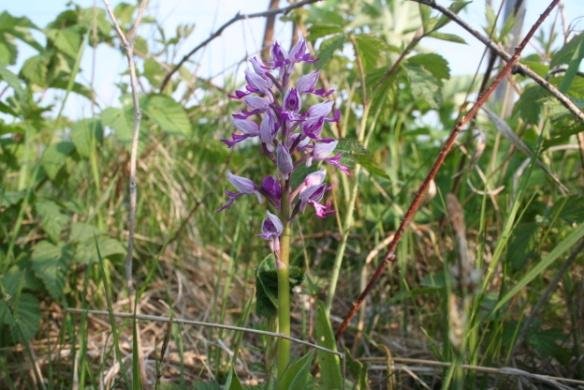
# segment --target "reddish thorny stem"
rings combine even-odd
[[[364,301],[382,275],[388,263],[394,263],[396,259],[395,252],[397,246],[401,239],[404,232],[409,226],[412,220],[421,204],[429,184],[433,180],[443,164],[446,157],[453,147],[456,139],[462,128],[474,118],[481,106],[485,104],[498,85],[511,71],[514,65],[519,59],[521,53],[536,31],[560,0],[553,0],[534,24],[521,42],[516,48],[512,57],[501,70],[496,77],[487,90],[483,92],[468,112],[457,122],[439,153],[432,167],[416,193],[414,198],[410,205],[392,239],[382,262],[379,264],[364,290],[360,294],[354,302],[351,308],[343,320],[336,333],[337,340],[346,330],[350,322],[362,305]]]

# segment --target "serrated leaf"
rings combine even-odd
[[[79,154],[84,157],[89,157],[92,149],[92,142],[95,147],[103,141],[103,128],[100,120],[94,119],[83,119],[74,123],[72,127],[71,138]]]
[[[69,219],[66,215],[62,214],[59,206],[55,202],[48,200],[41,200],[36,203],[35,208],[41,219],[41,226],[45,232],[53,242],[58,242],[62,231],[65,227]]]
[[[317,359],[320,369],[321,383],[324,389],[339,390],[343,389],[344,380],[342,374],[339,356],[318,349],[317,354]],[[317,344],[329,349],[336,351],[336,342],[330,321],[322,304],[319,304],[317,310],[315,334]]]
[[[320,69],[324,68],[332,58],[335,52],[342,50],[345,40],[345,34],[336,34],[322,42],[319,47],[317,67]]]
[[[302,357],[290,363],[278,379],[278,383],[277,388],[281,389],[300,390],[304,390],[307,384],[310,374],[310,370],[314,355],[314,351],[310,351]]]
[[[381,39],[371,34],[360,34],[355,36],[355,42],[358,50],[358,54],[362,62],[366,73],[367,73],[376,68],[381,58],[383,58],[383,52],[387,50],[385,42]]]
[[[439,108],[441,101],[441,95],[440,91],[441,83],[432,73],[422,66],[411,64],[407,64],[404,68],[406,70],[406,74],[410,83],[411,90],[414,97],[421,102],[423,102],[431,108]]]
[[[38,278],[43,282],[43,284],[53,299],[58,300],[63,297],[67,271],[70,258],[69,250],[65,247],[55,245],[45,241],[35,244],[31,258],[31,263],[33,271]]]
[[[98,237],[101,234],[98,228],[92,225],[85,223],[78,223],[80,222],[71,224],[71,230],[70,234],[69,241],[74,243],[78,243],[89,240],[93,240],[94,237]]]
[[[61,169],[65,165],[67,157],[73,152],[74,148],[73,143],[67,141],[63,141],[58,143],[48,146],[43,155],[42,160],[42,166],[45,171],[50,179],[54,180]]]
[[[427,70],[436,78],[441,80],[450,78],[450,70],[449,65],[446,59],[438,54],[432,53],[425,53],[412,56],[408,58],[407,63],[410,64],[423,67]]]
[[[40,306],[37,298],[27,292],[13,298],[8,304],[0,299],[0,318],[5,324],[9,326],[12,337],[15,341],[30,341],[36,334],[40,328]]]
[[[165,95],[150,95],[144,100],[143,107],[143,111],[146,116],[160,127],[164,131],[170,133],[189,134],[191,130],[191,124],[187,114],[184,108],[170,97]]]
[[[97,237],[97,244],[102,258],[110,258],[115,257],[120,258],[126,255],[126,247],[117,240],[107,237]],[[93,237],[81,243],[78,247],[75,256],[76,260],[83,263],[91,263],[99,261],[99,257],[97,252],[96,243]]]

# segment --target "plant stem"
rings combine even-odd
[[[283,224],[283,232],[280,238],[280,254],[277,260],[278,278],[278,333],[282,334],[286,336],[290,336],[290,297],[289,274],[290,243],[291,241],[291,227],[289,221],[290,212],[289,207],[290,187],[287,181],[281,199],[281,220]],[[279,378],[283,374],[288,364],[290,357],[290,340],[280,338],[277,344],[277,373]]]

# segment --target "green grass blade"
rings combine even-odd
[[[562,241],[550,252],[542,258],[540,262],[527,273],[521,279],[516,285],[501,298],[495,307],[494,311],[496,311],[511,299],[522,289],[545,270],[557,259],[565,253],[583,237],[584,237],[584,224],[582,224],[578,227]]]

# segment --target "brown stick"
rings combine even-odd
[[[261,57],[264,62],[269,58],[270,50],[269,46],[273,43],[274,32],[275,20],[276,15],[272,14],[266,18],[266,22],[263,39]],[[279,5],[279,0],[269,0],[268,12],[277,9]]]
[[[248,14],[237,13],[230,19],[222,25],[206,39],[195,47],[182,58],[166,75],[161,84],[160,92],[163,92],[172,77],[189,59],[193,55],[212,41],[221,35],[224,30],[231,25],[241,20],[254,18],[274,16],[280,14],[287,14],[292,10],[310,4],[318,2],[323,0],[304,0],[282,8]]]
[[[539,27],[557,4],[560,0],[552,0],[548,7],[544,11],[518,46],[511,58],[499,73],[489,87],[477,100],[468,112],[457,122],[439,153],[432,167],[416,193],[412,202],[394,235],[393,239],[390,243],[386,254],[383,260],[378,266],[367,285],[355,301],[350,310],[344,318],[336,333],[338,339],[346,330],[351,320],[357,312],[365,299],[384,272],[386,264],[395,262],[395,250],[403,234],[411,222],[421,204],[429,184],[435,177],[442,165],[446,157],[454,145],[456,138],[464,126],[474,118],[480,108],[488,99],[502,80],[510,73],[514,65],[518,60],[522,51]]]
[[[438,4],[433,0],[410,0],[428,6],[442,13],[488,47],[506,62],[511,61],[512,56],[487,37],[483,35],[478,31],[474,29],[457,15],[449,9]],[[580,121],[584,122],[584,114],[573,101],[552,84],[539,75],[528,67],[516,61],[514,69],[514,73],[520,73],[530,78],[545,89],[559,101],[562,105],[576,116]]]

